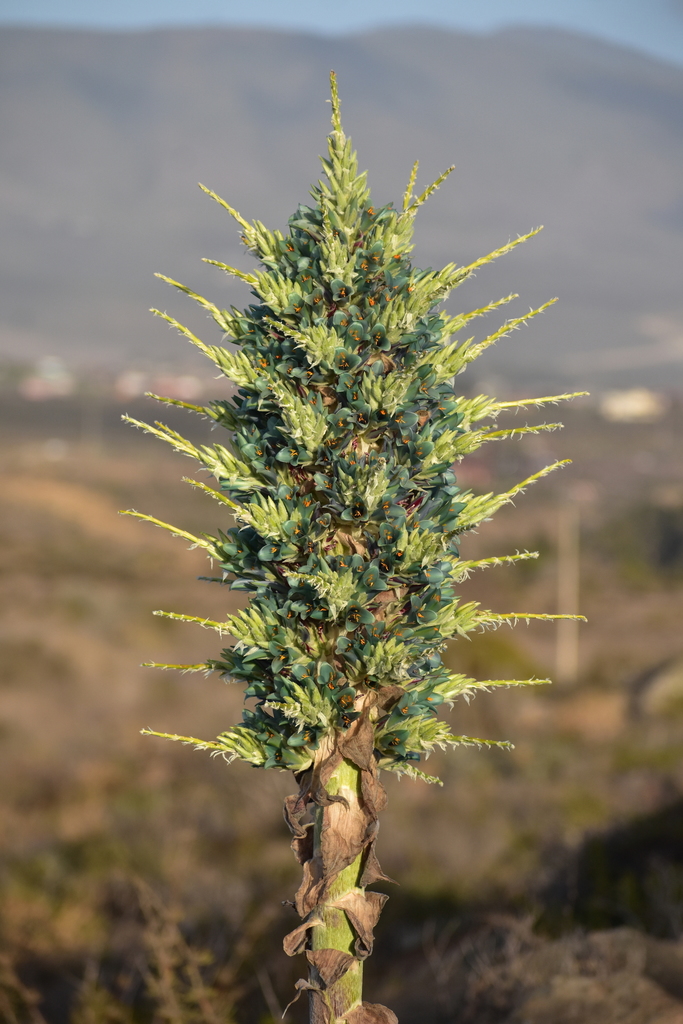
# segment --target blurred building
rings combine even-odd
[[[613,422],[657,422],[666,412],[669,404],[665,396],[658,392],[645,388],[634,388],[632,389],[606,391],[602,396],[599,405],[600,412],[604,419]]]
[[[73,393],[76,384],[74,376],[68,371],[64,363],[59,357],[47,356],[40,359],[31,374],[23,378],[19,384],[19,392],[26,398],[35,401],[58,397],[67,397]]]

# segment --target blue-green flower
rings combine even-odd
[[[367,625],[374,622],[374,617],[372,613],[358,604],[354,603],[347,607],[345,613],[345,627],[347,631],[351,632],[362,625]]]

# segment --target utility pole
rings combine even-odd
[[[81,446],[85,453],[95,456],[100,455],[103,447],[104,435],[104,399],[102,382],[98,379],[84,381],[81,403]]]
[[[579,614],[580,571],[580,515],[578,502],[570,495],[565,495],[558,514],[557,561],[557,610],[558,614],[575,615]],[[556,645],[556,660],[555,673],[558,683],[571,684],[577,682],[579,671],[579,621],[571,619],[561,619],[557,622]]]

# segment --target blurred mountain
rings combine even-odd
[[[149,305],[167,308],[216,342],[206,322],[150,275],[158,269],[223,302],[248,303],[249,292],[198,261],[203,255],[250,267],[232,221],[195,186],[202,180],[248,216],[282,228],[315,177],[328,126],[327,73],[333,66],[339,75],[344,119],[379,203],[401,198],[413,159],[422,158],[418,185],[424,185],[452,162],[458,170],[425,207],[417,228],[416,263],[466,262],[543,222],[545,232],[453,294],[449,306],[471,308],[514,290],[522,296],[509,308],[515,315],[555,294],[562,302],[532,326],[500,344],[483,371],[521,385],[542,379],[562,384],[683,386],[683,69],[571,33],[526,29],[475,37],[432,29],[399,29],[337,39],[254,30],[192,29],[121,33],[6,28],[0,31],[0,339],[6,357],[23,360],[56,353],[71,363],[193,365],[194,353],[146,312]]]

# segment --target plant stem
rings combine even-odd
[[[348,892],[357,889],[362,892],[359,882],[363,866],[362,852],[351,864],[340,872],[332,885],[322,908],[323,923],[312,930],[312,946],[313,950],[334,949],[353,955],[356,936],[345,912],[329,905]],[[362,1002],[362,979],[363,965],[361,961],[357,961],[341,979],[324,992],[324,997],[330,1008],[332,1021],[342,1018]],[[326,788],[330,795],[343,796],[347,802],[350,815],[361,814],[361,770],[349,760],[344,760],[329,779]],[[320,851],[322,834],[325,829],[331,805],[316,808],[314,840],[316,853]],[[314,1018],[312,1005],[311,1024],[319,1024]]]

